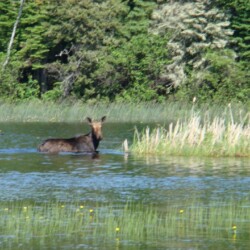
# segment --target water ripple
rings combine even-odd
[[[205,177],[201,178],[195,177],[176,177],[176,176],[157,178],[145,176],[132,176],[124,174],[95,174],[83,176],[79,176],[74,173],[59,172],[41,173],[33,172],[29,173],[9,172],[0,175],[0,191],[1,189],[0,200],[41,199],[41,198],[46,200],[53,199],[65,200],[73,198],[77,196],[81,199],[95,199],[109,200],[110,196],[122,199],[132,197],[137,199],[142,198],[149,198],[153,200],[161,200],[162,196],[166,198],[175,198],[176,194],[179,193],[179,198],[183,198],[186,195],[199,195],[210,194],[210,196],[215,198],[229,192],[231,196],[248,194],[248,188],[250,184],[250,177],[238,178],[228,178],[224,179],[220,178],[215,179],[210,177]],[[123,197],[125,193],[127,197]]]

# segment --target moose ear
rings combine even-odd
[[[106,116],[104,116],[101,118],[101,122],[104,122],[106,120]]]
[[[92,119],[88,117],[86,118],[89,123],[92,123]]]

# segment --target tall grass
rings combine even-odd
[[[143,122],[141,123],[164,122],[175,121],[179,119],[184,119],[189,116],[194,112],[199,113],[203,120],[207,116],[211,117],[222,116],[228,121],[233,116],[236,122],[243,123],[249,115],[249,111],[246,105],[236,104],[230,106],[206,105],[208,104],[199,105],[187,103],[174,102],[158,103],[102,103],[90,104],[79,102],[61,102],[63,103],[45,102],[37,100],[17,103],[1,102],[0,105],[0,122],[12,121],[15,122],[81,122],[88,116],[95,118],[99,118],[107,114],[109,122]]]
[[[141,204],[135,204],[129,203],[123,207],[115,207],[111,204],[106,206],[99,206],[91,207],[80,205],[76,203],[67,204],[63,205],[58,203],[40,204],[27,204],[18,202],[14,202],[6,204],[0,204],[0,234],[1,238],[12,236],[12,240],[25,241],[35,237],[43,238],[60,235],[65,237],[79,234],[86,237],[117,237],[139,241],[177,236],[181,235],[185,237],[202,234],[208,237],[212,236],[230,237],[236,233],[236,227],[242,236],[250,237],[250,209],[248,200],[239,201],[237,202],[232,200],[224,202],[211,202],[205,205],[201,201],[191,200],[185,201],[181,204],[169,205],[162,208],[158,208]]]
[[[236,123],[232,115],[230,120],[226,121],[224,117],[217,117],[204,119],[202,120],[201,116],[193,112],[190,117],[183,121],[179,120],[175,123],[171,123],[166,127],[159,127],[152,130],[148,127],[142,132],[135,131],[134,142],[130,149],[133,153],[140,154],[176,155],[177,156],[250,156],[250,123],[248,122],[249,118],[245,118],[242,122]]]

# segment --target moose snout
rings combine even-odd
[[[97,137],[97,139],[101,141],[103,138],[102,134],[98,134]]]

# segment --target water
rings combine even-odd
[[[250,199],[250,160],[238,158],[206,158],[158,157],[140,157],[124,154],[121,149],[121,145],[124,139],[132,140],[134,126],[141,128],[144,124],[111,124],[106,122],[103,129],[104,138],[99,147],[100,154],[94,158],[88,154],[77,154],[65,153],[57,155],[38,153],[36,148],[43,139],[51,137],[62,137],[67,138],[80,133],[88,132],[88,126],[84,124],[30,123],[4,123],[0,124],[1,133],[0,140],[0,202],[13,201],[30,201],[45,202],[52,201],[69,202],[77,200],[84,203],[111,204],[109,203],[124,204],[129,200],[149,204],[154,204],[163,209],[169,204],[181,203],[192,198],[200,200],[205,204],[210,201],[220,201],[230,199],[236,200]],[[250,239],[242,238],[232,242],[224,238],[212,239],[203,235],[197,235],[187,238],[182,238],[177,236],[170,239],[158,239],[147,242],[121,241],[107,241],[103,246],[103,239],[90,239],[82,243],[81,239],[68,240],[56,238],[54,242],[56,246],[50,245],[47,249],[53,249],[61,245],[65,249],[115,249],[223,249],[249,249]],[[46,249],[46,243],[42,245],[35,249]],[[22,246],[21,249],[29,249],[29,246]],[[3,244],[0,236],[0,249]]]

